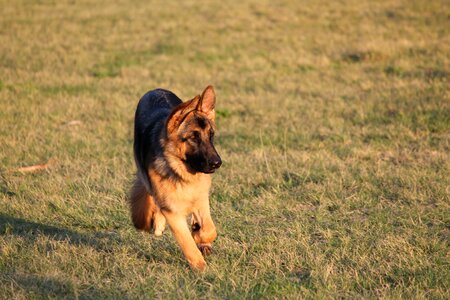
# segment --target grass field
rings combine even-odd
[[[450,101],[449,97],[450,37],[450,8],[447,1],[228,1],[223,3],[210,1],[0,1],[0,299],[55,298],[292,298],[413,298],[450,299]],[[135,170],[132,154],[133,117],[137,101],[147,90],[160,87],[172,90],[183,99],[190,99],[212,83],[218,95],[218,126],[217,147],[225,164],[214,176],[211,204],[219,234],[213,256],[207,258],[209,268],[204,274],[192,273],[168,229],[160,239],[133,229],[125,200]],[[49,169],[34,172],[19,172],[18,168],[49,162]]]

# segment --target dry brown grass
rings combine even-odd
[[[449,9],[446,1],[234,1],[223,3],[209,1],[137,2],[124,0],[111,3],[104,1],[1,1],[0,31],[0,297],[5,298],[313,298],[449,298],[449,231],[450,141],[449,60]],[[213,84],[218,94],[218,148],[225,163],[214,179],[212,209],[219,233],[214,255],[209,260],[209,270],[203,275],[192,274],[168,231],[159,239],[133,230],[124,199],[134,171],[132,156],[132,126],[134,110],[140,96],[156,86],[170,89],[186,100],[208,84]],[[50,162],[50,169],[25,174],[15,171],[21,167]],[[80,121],[74,126],[66,126],[70,121]]]

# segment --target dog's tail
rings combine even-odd
[[[130,205],[131,213],[132,220],[134,225],[137,229],[146,231],[150,232],[150,231],[153,226],[153,220],[152,216],[156,208],[156,205],[151,195],[148,194],[144,185],[139,178],[136,178],[134,182],[129,196],[128,201]]]

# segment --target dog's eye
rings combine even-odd
[[[199,141],[200,139],[200,133],[198,131],[194,131],[190,137],[191,140],[195,141]]]

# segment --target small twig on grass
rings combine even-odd
[[[34,172],[40,170],[48,169],[49,167],[49,163],[44,163],[46,164],[40,164],[18,168],[18,171],[23,173]]]
[[[62,127],[66,127],[73,126],[81,125],[83,123],[79,120],[71,120],[73,121],[66,122],[66,123],[62,125]]]

